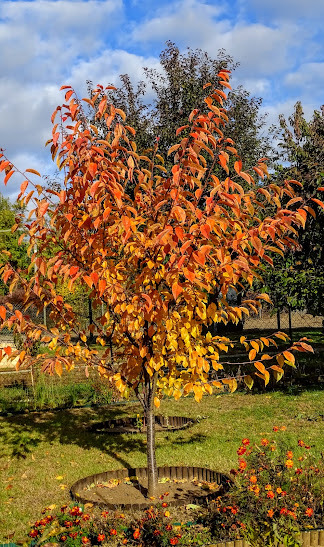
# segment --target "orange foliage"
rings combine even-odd
[[[27,316],[3,307],[0,311],[2,323],[48,345],[55,352],[55,356],[41,355],[36,357],[13,351],[11,357],[19,357],[17,366],[37,360],[46,371],[61,373],[63,367],[70,368],[76,361],[97,366],[101,374],[110,378],[124,396],[132,388],[144,405],[153,394],[156,407],[163,393],[177,398],[193,392],[197,402],[214,388],[235,391],[239,378],[252,387],[254,373],[241,372],[240,378],[226,377],[218,355],[234,345],[227,337],[203,335],[203,326],[215,323],[239,322],[244,316],[259,309],[266,295],[232,306],[225,299],[230,288],[241,290],[242,283],[251,285],[259,277],[262,261],[272,262],[270,254],[295,245],[296,230],[305,224],[307,204],[295,199],[295,181],[287,181],[284,187],[266,183],[267,169],[264,157],[250,174],[245,171],[231,139],[225,139],[221,130],[227,120],[223,91],[213,90],[206,100],[206,114],[195,108],[189,118],[189,125],[178,129],[179,143],[170,150],[175,162],[170,173],[165,169],[163,159],[158,153],[158,142],[147,156],[138,153],[133,129],[125,125],[125,114],[107,102],[103,87],[99,86],[86,102],[92,109],[94,118],[106,124],[104,137],[84,116],[82,106],[69,86],[66,92],[66,103],[58,107],[52,117],[53,135],[49,142],[53,159],[64,173],[64,188],[58,192],[45,190],[32,182],[26,173],[38,174],[34,169],[26,169],[19,198],[23,204],[35,203],[25,227],[30,239],[29,251],[36,270],[30,281],[24,281],[8,264],[3,267],[2,276],[12,289],[17,283],[24,288],[27,304],[31,293],[37,296],[40,310],[45,303],[50,309],[55,328],[48,329],[43,325],[35,325]],[[286,364],[294,366],[293,350],[307,351],[312,348],[302,341],[273,357],[262,354],[264,346],[276,345],[275,339],[267,337],[249,341],[243,336],[240,341],[247,351],[247,363],[254,363],[255,374],[268,383],[271,372],[279,380]],[[74,312],[56,291],[59,280],[67,281],[71,292],[76,283],[83,285],[90,295],[95,309],[104,311],[90,328],[104,349],[99,353],[87,345],[89,331],[80,329]],[[0,171],[5,169],[7,182],[16,169],[2,153],[0,157]],[[227,72],[219,73],[222,86],[229,87]],[[273,216],[265,216],[265,206],[271,204]],[[208,294],[219,295],[209,305]],[[218,178],[215,173],[216,164],[224,179]],[[277,333],[277,338],[287,340],[285,333]],[[283,207],[281,202],[289,196],[290,202]],[[179,135],[184,128],[188,137]],[[254,180],[255,173],[262,181]]]

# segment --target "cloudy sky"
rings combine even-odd
[[[301,100],[307,117],[324,102],[324,39],[322,29],[324,14],[324,0],[316,0],[207,0],[0,0],[0,146],[21,170],[33,166],[45,175],[51,172],[49,153],[43,146],[50,135],[50,115],[57,105],[63,101],[63,96],[59,89],[61,85],[72,85],[82,97],[86,95],[86,79],[105,85],[118,82],[118,74],[128,73],[135,81],[143,77],[142,66],[158,66],[159,53],[164,49],[166,40],[174,41],[180,49],[201,48],[216,58],[218,49],[223,48],[241,64],[235,72],[232,84],[241,84],[254,95],[263,97],[263,110],[269,113],[269,121],[276,121],[279,113],[290,114],[296,101]],[[1,184],[0,191],[14,199],[19,183],[12,178],[5,189]]]

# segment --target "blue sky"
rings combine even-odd
[[[64,99],[59,91],[60,85],[72,85],[82,97],[86,95],[86,79],[105,85],[118,82],[118,75],[128,72],[134,81],[142,79],[142,66],[158,67],[158,57],[167,40],[173,40],[181,50],[200,48],[215,56],[222,47],[241,64],[232,77],[232,86],[242,84],[253,95],[263,97],[263,110],[269,113],[269,123],[276,122],[279,113],[290,114],[296,101],[301,100],[307,117],[324,103],[324,39],[322,30],[324,15],[324,0],[225,0],[218,2],[207,0],[82,0],[0,0],[0,145],[21,170],[32,166],[46,175],[52,171],[49,153],[43,146],[50,135],[50,114]],[[1,186],[0,191],[14,199],[19,183],[13,176],[7,188]]]

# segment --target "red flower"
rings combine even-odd
[[[164,508],[168,507],[168,503],[164,502],[162,504],[163,509]]]
[[[140,535],[140,529],[138,528],[136,529],[135,530],[133,534],[134,539],[138,539]]]
[[[282,508],[280,511],[280,515],[284,515],[288,514],[288,509],[286,508]]]
[[[293,461],[291,459],[287,459],[285,463],[285,466],[288,468],[292,468],[293,466]]]
[[[278,426],[274,426],[273,429],[274,433],[275,432],[279,431],[279,427]]]
[[[82,513],[82,509],[77,506],[75,506],[68,512],[73,516],[78,515]]]
[[[111,536],[117,535],[117,530],[115,529],[111,529],[110,532],[109,532]]]
[[[242,445],[247,446],[250,444],[250,440],[248,438],[244,438],[242,441]]]
[[[295,472],[298,476],[299,475],[302,474],[303,470],[302,472],[302,468],[297,468]]]
[[[37,530],[33,529],[29,532],[29,536],[33,538],[37,537],[37,536],[39,532]]]
[[[245,469],[247,466],[247,462],[245,460],[241,459],[239,461],[239,468],[241,471]]]
[[[274,514],[274,510],[273,509],[269,509],[271,510],[268,510],[267,515],[271,518],[272,518]]]
[[[70,537],[74,539],[76,539],[76,538],[78,534],[77,532],[71,532],[69,533],[69,537]]]
[[[305,445],[305,447],[304,445],[305,449],[309,450],[310,448],[311,450],[311,446],[309,445]]]
[[[293,452],[292,451],[288,451],[286,455],[288,459],[292,459],[293,457]]]
[[[85,521],[90,520],[90,515],[88,514],[83,514],[82,516],[82,520],[83,520]]]
[[[88,545],[90,543],[90,539],[84,536],[82,538],[82,544],[84,545]]]
[[[267,497],[271,499],[273,499],[275,496],[274,492],[270,490],[267,492]]]
[[[155,530],[153,533],[154,536],[156,537],[160,535],[161,535],[161,531],[159,530]]]
[[[174,537],[170,539],[170,544],[173,545],[177,545],[179,543],[179,539],[176,537]]]
[[[257,482],[257,477],[254,475],[253,474],[250,478],[250,482],[254,484],[258,483]]]
[[[67,528],[69,528],[73,526],[73,522],[71,521],[64,521],[64,526]]]
[[[172,525],[169,524],[165,526],[165,527],[167,531],[171,531],[172,529]]]
[[[231,508],[231,513],[233,514],[237,514],[238,512],[238,508],[235,506]]]
[[[306,516],[310,517],[312,516],[314,512],[312,508],[307,508],[305,511]]]
[[[305,446],[305,442],[302,440],[298,440],[298,445],[301,447]]]
[[[261,445],[266,446],[269,444],[269,440],[265,438],[262,438],[261,441]]]
[[[105,534],[99,534],[97,537],[98,542],[100,542],[104,541],[105,537]]]
[[[243,446],[241,446],[237,451],[237,453],[239,456],[245,454],[245,452],[248,450]]]
[[[62,535],[60,538],[60,541],[65,542],[67,540],[67,536],[66,535]]]
[[[107,511],[102,511],[101,514],[102,517],[107,518],[107,517],[109,514],[109,512]]]

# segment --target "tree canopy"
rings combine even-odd
[[[304,228],[299,230],[299,247],[292,252],[287,250],[282,257],[275,257],[275,268],[269,270],[265,280],[274,299],[279,309],[288,305],[293,309],[304,309],[315,315],[324,315],[324,256],[323,251],[324,229],[324,218],[323,203],[321,199],[324,183],[324,107],[319,111],[314,111],[313,115],[309,122],[305,120],[301,102],[296,102],[292,116],[286,121],[284,117],[280,116],[279,146],[281,150],[280,159],[282,164],[278,166],[273,177],[280,186],[286,178],[297,179],[303,184],[299,192],[300,196],[300,203],[304,199],[312,199],[306,208],[308,213]]]
[[[109,102],[104,87],[98,86],[91,95],[92,99],[79,100],[70,86],[63,86],[66,101],[52,114],[53,130],[49,143],[53,158],[65,174],[63,190],[58,191],[33,184],[28,174],[40,175],[33,169],[26,169],[19,198],[21,204],[35,203],[24,226],[29,236],[29,252],[35,271],[29,280],[23,280],[9,262],[2,269],[2,277],[12,290],[19,282],[25,292],[26,309],[24,313],[6,306],[0,306],[1,325],[23,333],[30,339],[48,344],[53,354],[30,355],[25,349],[15,352],[10,347],[0,350],[0,354],[18,359],[17,367],[39,362],[43,371],[62,373],[63,368],[71,369],[76,363],[97,366],[100,374],[108,377],[125,398],[133,390],[143,407],[147,423],[148,493],[153,496],[157,478],[154,444],[154,406],[158,407],[163,394],[177,399],[192,393],[198,403],[204,394],[223,389],[235,391],[240,380],[251,388],[255,374],[268,383],[271,374],[280,380],[286,366],[294,366],[294,351],[306,351],[311,349],[304,340],[294,343],[289,350],[282,348],[272,355],[263,352],[271,345],[278,347],[275,338],[287,341],[285,333],[249,340],[244,335],[239,342],[247,352],[247,358],[235,375],[227,376],[220,361],[221,352],[228,353],[235,343],[228,338],[203,332],[204,324],[235,322],[259,309],[263,300],[270,300],[264,293],[243,301],[240,305],[231,304],[225,299],[229,289],[236,290],[245,282],[251,286],[259,278],[262,262],[273,264],[269,254],[288,247],[295,247],[297,230],[306,222],[308,204],[303,199],[295,211],[297,181],[287,180],[283,186],[266,182],[267,167],[262,158],[249,172],[245,170],[232,139],[223,134],[228,118],[224,103],[227,94],[222,90],[230,87],[228,70],[218,72],[218,86],[204,85],[208,92],[203,108],[192,109],[185,126],[176,130],[177,143],[168,150],[168,161],[160,154],[158,141],[145,156],[136,146],[136,131],[129,125],[124,112]],[[94,309],[101,310],[99,317],[88,329],[80,325],[72,308],[57,290],[63,280],[71,291],[80,284],[88,288]],[[36,324],[27,316],[30,294],[36,295],[40,309],[47,304],[54,327]],[[6,170],[5,184],[17,169],[2,153],[0,157],[0,171]],[[86,119],[82,106],[85,102],[93,110],[92,120],[98,120],[107,127],[105,133]],[[103,351],[88,346],[89,333],[94,334]],[[271,205],[271,215],[264,215],[265,205]],[[218,298],[209,304],[209,293],[217,294]],[[287,195],[291,200],[282,206]]]

